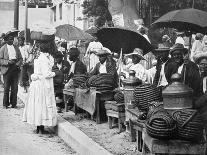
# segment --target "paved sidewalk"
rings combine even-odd
[[[77,154],[73,149],[69,147],[59,138],[53,134],[43,135],[39,135],[32,133],[35,129],[35,127],[23,122],[22,121],[23,104],[19,102],[18,105],[18,109],[13,109],[11,108],[7,109],[3,109],[3,91],[1,87],[0,89],[0,154],[3,155],[64,155]]]

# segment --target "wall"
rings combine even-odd
[[[83,20],[77,20],[77,18],[79,18],[83,19],[83,15],[82,13],[83,7],[82,9],[81,5],[83,1],[83,0],[80,1],[76,4],[69,4],[65,3],[60,0],[54,0],[53,2],[53,6],[51,8],[50,14],[51,12],[50,18],[51,16],[50,21],[52,25],[56,26],[64,24],[68,24],[73,25],[81,29],[85,29],[85,21]],[[62,19],[60,19],[60,10],[59,5],[62,4]],[[56,9],[56,21],[54,21],[55,11],[55,7]],[[75,14],[74,12],[75,10]],[[75,22],[74,20],[75,18]]]
[[[28,11],[28,28],[33,25],[33,24],[37,22],[42,21],[50,23],[50,9],[48,8],[29,8]],[[0,9],[0,33],[4,33],[12,28],[13,28],[14,13],[13,9]],[[21,6],[19,8],[19,30],[24,30],[25,20],[25,7]]]

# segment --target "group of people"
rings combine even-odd
[[[135,76],[140,79],[144,83],[149,83],[161,88],[162,89],[167,86],[172,82],[171,77],[174,73],[180,73],[182,82],[184,83],[194,90],[194,100],[198,109],[202,109],[207,98],[205,95],[206,91],[207,69],[207,53],[203,50],[196,50],[192,57],[193,61],[190,60],[189,53],[189,49],[179,41],[182,38],[178,38],[177,42],[173,45],[168,36],[164,35],[162,39],[163,43],[153,52],[156,58],[156,64],[151,68],[147,70],[142,64],[141,61],[147,61],[143,55],[143,50],[139,48],[135,48],[133,52],[122,56],[114,53],[104,46],[96,39],[89,44],[84,59],[89,57],[89,65],[85,65],[80,58],[80,50],[76,47],[72,47],[67,51],[64,43],[62,43],[62,47],[59,51],[54,42],[55,37],[51,37],[46,40],[35,40],[34,44],[30,46],[24,44],[24,36],[17,36],[18,33],[9,31],[11,32],[5,33],[3,45],[1,42],[0,55],[0,65],[4,83],[4,95],[3,104],[4,108],[8,108],[11,104],[11,108],[15,108],[17,104],[17,100],[18,84],[22,85],[27,93],[27,88],[29,85],[28,96],[24,109],[23,120],[29,123],[37,126],[36,133],[44,133],[44,126],[55,126],[57,123],[57,112],[61,112],[64,107],[63,101],[57,103],[57,99],[63,100],[63,89],[65,84],[71,82],[74,75],[82,74],[95,75],[105,73],[112,74],[117,81],[117,85],[120,77],[120,79],[129,77],[129,73],[132,69],[136,72]],[[14,45],[14,39],[16,36],[18,40],[18,46]],[[193,46],[191,50],[194,48],[194,43]]]

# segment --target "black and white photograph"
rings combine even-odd
[[[0,155],[207,155],[207,0],[0,0]]]

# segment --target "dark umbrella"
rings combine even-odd
[[[91,35],[76,27],[68,24],[64,24],[66,25],[61,25],[56,27],[56,31],[55,36],[59,37],[60,38],[64,39],[68,41],[79,40],[88,40],[93,39],[93,35],[92,37]]]
[[[97,37],[99,41],[103,44],[103,46],[108,48],[113,52],[120,53],[121,49],[124,54],[133,52],[134,48],[139,48],[143,50],[143,54],[145,54],[149,52],[153,49],[152,45],[140,34],[134,31],[122,28],[112,27],[108,28],[103,28],[97,31]]]
[[[162,16],[151,25],[153,27],[168,27],[175,28],[182,31],[201,32],[203,32],[204,27],[207,27],[207,12],[192,8],[188,8],[190,9],[184,9],[172,11]]]

